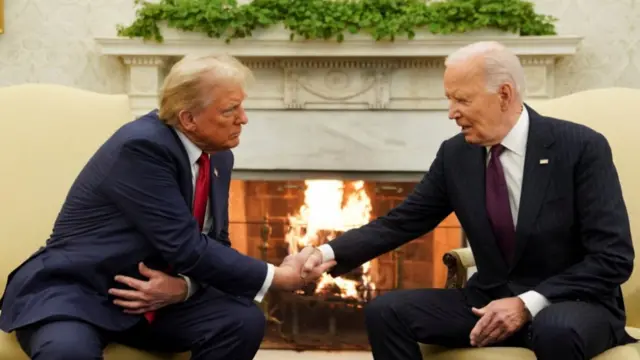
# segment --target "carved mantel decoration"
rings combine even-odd
[[[577,36],[520,36],[509,34],[485,32],[451,36],[422,35],[410,40],[397,40],[393,42],[377,42],[358,34],[347,37],[344,42],[289,40],[288,32],[276,27],[255,34],[251,39],[234,40],[229,44],[200,34],[183,33],[170,29],[164,31],[165,41],[160,43],[124,38],[96,38],[103,54],[120,57],[130,70],[128,90],[134,114],[142,114],[156,106],[158,90],[169,67],[178,59],[187,54],[210,53],[226,53],[238,57],[254,71],[257,81],[249,90],[246,109],[289,109],[408,110],[445,110],[447,105],[442,88],[445,57],[459,47],[476,41],[498,40],[511,49],[520,57],[525,68],[527,81],[527,98],[554,98],[555,63],[558,58],[574,54],[581,39]]]

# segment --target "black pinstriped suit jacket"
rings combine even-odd
[[[627,212],[609,144],[603,135],[585,126],[543,116],[528,107],[530,122],[519,214],[516,231],[516,259],[508,264],[502,257],[489,224],[485,208],[485,151],[483,147],[467,144],[461,133],[443,142],[428,172],[404,202],[384,216],[361,228],[349,231],[331,242],[338,263],[331,274],[337,276],[432,230],[453,211],[467,234],[479,270],[468,282],[467,291],[471,302],[482,307],[492,297],[514,296],[529,290],[535,290],[553,302],[568,300],[590,301],[604,305],[620,325],[624,327],[625,315],[620,286],[632,273],[634,255]],[[495,295],[479,297],[472,295],[479,293]],[[540,159],[548,159],[548,164],[541,164]]]

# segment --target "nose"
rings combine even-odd
[[[460,115],[458,110],[455,104],[451,101],[449,103],[448,118],[452,120],[454,120],[460,117]]]
[[[243,107],[242,106],[239,108],[239,112],[238,116],[240,124],[245,125],[248,123],[248,118],[245,111]]]

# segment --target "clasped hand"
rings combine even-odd
[[[494,344],[505,340],[512,335],[523,326],[526,322],[530,320],[530,315],[523,302],[519,297],[511,297],[498,300],[494,300],[484,307],[480,309],[473,308],[472,312],[480,318],[470,333],[470,342],[472,346],[482,347]]]
[[[141,280],[131,277],[120,275],[116,276],[115,280],[130,287],[131,289],[123,289],[113,288],[109,290],[109,294],[117,297],[113,302],[117,305],[123,307],[125,312],[131,314],[142,314],[149,311],[154,311],[166,306],[183,301],[186,297],[188,289],[186,282],[183,278],[172,276],[160,271],[148,268],[144,263],[139,263],[139,273],[149,279]]]
[[[321,277],[323,273],[327,271],[337,263],[334,261],[323,262],[322,253],[317,249],[313,247],[306,247],[295,255],[290,255],[285,258],[280,266],[275,269],[273,287],[283,290],[293,290],[301,288],[307,284],[316,281]]]

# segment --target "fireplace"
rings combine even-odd
[[[441,260],[446,251],[461,246],[461,229],[453,214],[434,230],[392,252],[382,255],[347,274],[335,279],[328,275],[300,290],[292,293],[270,292],[262,305],[269,321],[262,348],[279,349],[294,349],[367,350],[369,346],[365,330],[363,308],[368,301],[383,293],[397,289],[443,287],[446,279],[446,269]],[[277,265],[289,254],[295,253],[307,245],[319,245],[334,238],[346,230],[363,225],[378,216],[383,215],[404,200],[420,178],[396,180],[364,179],[355,177],[333,178],[316,174],[316,176],[303,179],[232,179],[230,199],[230,232],[233,245],[241,252]]]

